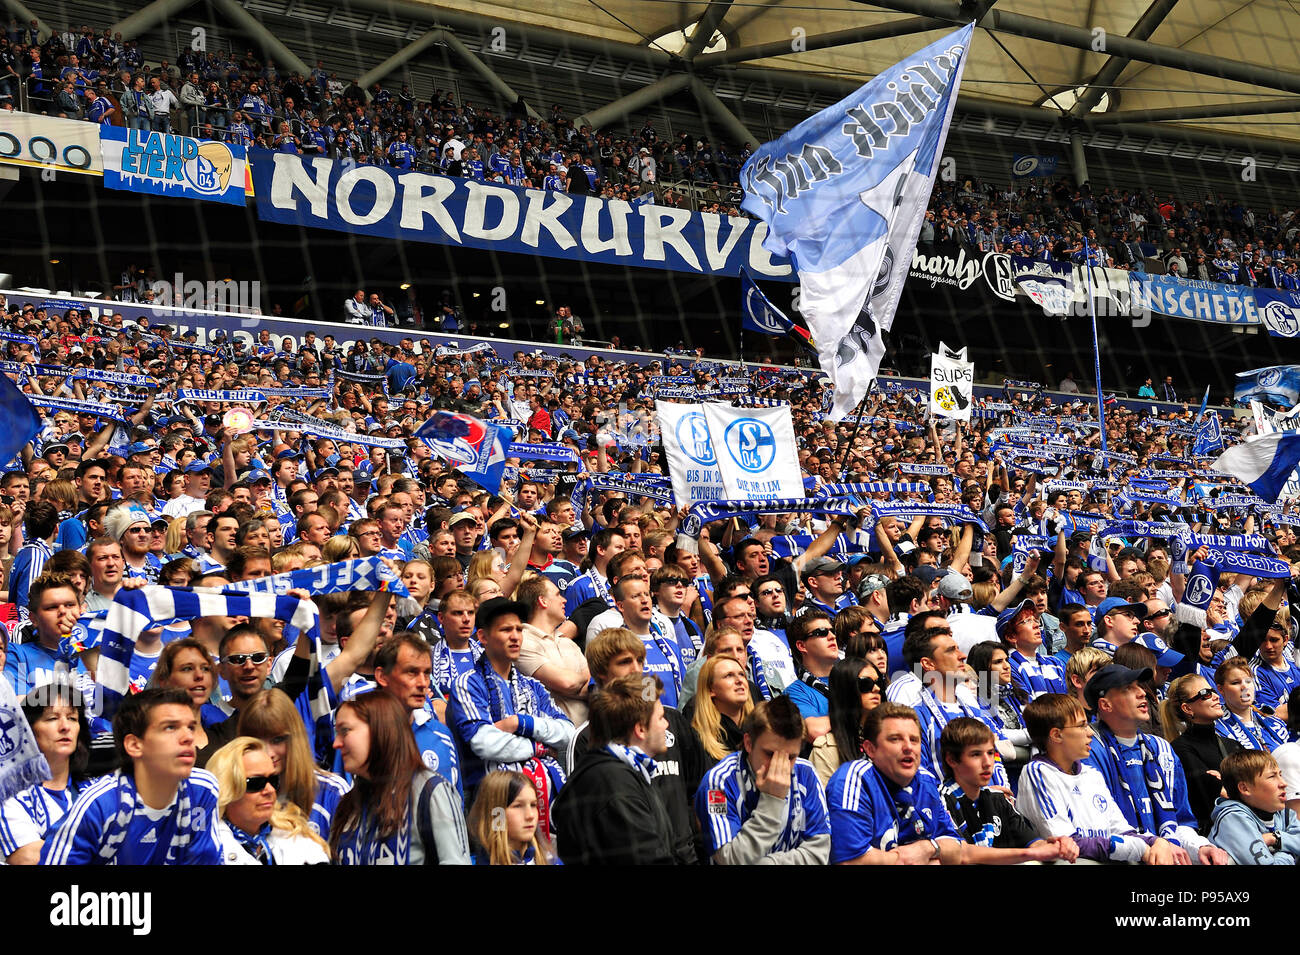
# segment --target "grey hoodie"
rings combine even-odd
[[[1239,800],[1219,798],[1212,812],[1209,837],[1212,843],[1227,852],[1238,865],[1295,865],[1300,857],[1300,821],[1290,809],[1284,809],[1270,817],[1265,817]],[[1262,838],[1265,833],[1272,833],[1279,837],[1279,843],[1273,848],[1268,847]]]

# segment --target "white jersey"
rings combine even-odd
[[[764,675],[773,694],[779,694],[799,680],[789,650],[779,637],[770,631],[755,628],[749,644],[754,650],[763,664]]]
[[[1140,862],[1147,848],[1145,841],[1138,836],[1115,802],[1101,773],[1093,767],[1081,763],[1077,774],[1068,774],[1047,759],[1035,758],[1026,765],[1021,775],[1016,808],[1043,837],[1072,836],[1088,856],[1086,840],[1106,845],[1105,854],[1111,861]]]

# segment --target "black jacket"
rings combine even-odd
[[[658,793],[637,770],[602,748],[587,752],[561,790],[552,808],[559,856],[565,865],[672,865],[678,862],[674,851],[672,823]]]
[[[697,826],[693,805],[694,796],[703,772],[704,755],[698,739],[689,722],[678,709],[665,706],[664,713],[669,725],[669,747],[664,756],[655,758],[656,770],[651,783],[658,793],[672,823],[671,841],[677,846],[674,853],[679,864],[696,865],[699,861],[696,844]],[[585,722],[576,732],[569,753],[569,767],[576,767],[590,750],[590,726]]]
[[[1210,770],[1218,771],[1224,756],[1241,750],[1242,746],[1236,740],[1217,735],[1213,724],[1198,725],[1192,724],[1170,744],[1183,766],[1187,782],[1189,806],[1196,818],[1202,833],[1208,833],[1211,813],[1222,788],[1222,779],[1209,774]]]

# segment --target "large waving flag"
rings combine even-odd
[[[438,411],[414,432],[415,436],[421,438],[435,453],[444,458],[490,493],[497,494],[502,482],[509,433],[496,425],[466,414]]]
[[[787,337],[797,345],[816,351],[808,332],[791,320],[767,298],[747,271],[741,269],[742,291],[742,330],[768,335]]]
[[[1217,412],[1210,412],[1204,419],[1198,427],[1192,453],[1196,456],[1204,456],[1221,451],[1223,446],[1221,422]]]
[[[1254,436],[1231,448],[1219,457],[1211,466],[1214,470],[1235,476],[1251,487],[1258,495],[1271,503],[1276,503],[1290,477],[1300,463],[1300,433],[1280,432]]]
[[[7,465],[41,430],[41,419],[32,404],[7,375],[0,374],[0,420],[5,424],[0,434],[0,466]]]
[[[1267,401],[1289,408],[1300,402],[1300,365],[1282,365],[1255,369],[1236,374],[1239,380],[1234,389],[1234,399],[1239,402],[1245,402],[1251,399]]]
[[[801,282],[801,309],[817,346],[820,365],[836,385],[830,420],[841,421],[870,389],[884,352],[883,332],[891,327],[940,161],[974,27],[971,23],[888,69],[846,99],[803,122],[776,141],[758,149],[741,171],[746,196],[741,207],[764,221],[770,230],[763,246],[774,254],[790,254]]]

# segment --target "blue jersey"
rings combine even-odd
[[[677,707],[684,674],[686,668],[673,634],[663,632],[659,623],[652,619],[650,623],[651,633],[639,636],[645,648],[644,672],[658,675],[664,684],[662,698],[664,706]]]
[[[417,153],[411,144],[395,141],[389,146],[387,154],[390,166],[404,170],[410,170]]]
[[[538,681],[512,670],[513,681],[503,678],[484,660],[473,669],[456,680],[449,695],[448,717],[458,748],[460,767],[466,787],[476,787],[488,770],[499,768],[516,768],[536,755],[537,743],[564,748],[573,739],[574,727],[565,714],[556,707],[545,687]],[[518,716],[519,727],[513,735],[495,727],[495,722],[512,715]]]
[[[1182,765],[1167,741],[1153,735],[1139,735],[1134,745],[1126,746],[1099,723],[1091,744],[1091,754],[1085,762],[1100,772],[1125,819],[1138,831],[1179,842],[1178,831],[1185,828],[1194,833],[1199,825],[1189,806],[1185,774]]]
[[[1031,700],[1045,693],[1069,694],[1069,687],[1065,677],[1064,666],[1054,657],[1039,654],[1032,660],[1026,657],[1018,650],[1012,650],[1009,657],[1012,668],[1013,682],[1027,693]]]
[[[80,787],[70,781],[64,789],[54,790],[38,784],[20,792],[0,805],[0,859],[6,858],[24,846],[43,840],[49,832],[66,814],[77,797]]]
[[[42,865],[220,865],[222,861],[217,835],[219,784],[211,774],[197,769],[179,785],[176,797],[165,810],[148,810],[137,795],[132,778],[119,772],[96,781],[77,798],[70,810],[51,831],[41,851]],[[132,806],[125,820],[119,820],[124,802]]]
[[[843,764],[835,771],[826,788],[832,839],[830,860],[832,864],[858,859],[872,848],[886,851],[923,839],[951,838],[960,841],[961,836],[952,820],[934,777],[924,770],[919,771],[909,786],[899,787],[878,772],[868,760],[862,759]]]
[[[9,600],[23,610],[27,609],[29,587],[42,573],[46,563],[52,555],[52,549],[44,540],[32,540],[23,545],[15,556],[8,582]]]
[[[705,775],[695,795],[695,809],[707,849],[710,856],[737,837],[758,804],[761,795],[744,752],[735,752],[725,757]],[[801,758],[794,761],[793,778],[785,803],[785,817],[781,832],[766,854],[790,851],[807,840],[831,833],[824,789],[811,763]]]
[[[55,550],[79,550],[87,543],[87,530],[82,518],[85,513],[66,519],[60,523],[55,542]]]
[[[606,578],[593,567],[586,572],[574,578],[564,592],[566,615],[571,616],[582,603],[595,597],[601,597],[611,609],[615,606]]]
[[[459,797],[463,800],[463,792],[455,743],[449,730],[430,709],[421,709],[412,713],[412,726],[421,758],[425,765],[451,782],[456,789]]]
[[[154,553],[150,552],[145,554],[144,565],[138,568],[126,563],[124,569],[124,576],[129,579],[144,579],[150,583],[157,584],[162,567],[161,561]]]
[[[1300,669],[1295,663],[1284,659],[1285,668],[1280,670],[1262,662],[1253,667],[1257,687],[1255,705],[1262,707],[1268,707],[1274,709],[1286,703],[1290,693],[1300,682]]]
[[[37,641],[10,646],[4,665],[4,674],[19,697],[24,696],[37,687],[46,685],[53,681],[56,675],[74,672],[79,685],[84,681],[89,681],[89,675],[79,658],[71,668],[59,649],[48,649]]]
[[[328,842],[332,820],[340,801],[350,788],[348,782],[338,775],[317,770],[316,775],[317,788],[309,818],[309,826],[315,833]]]

